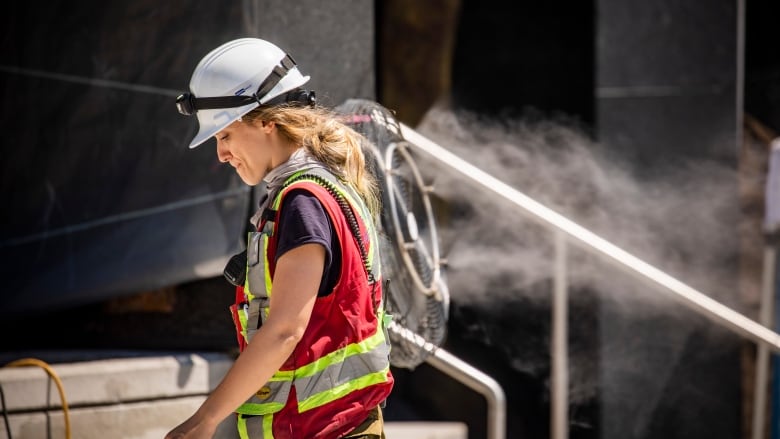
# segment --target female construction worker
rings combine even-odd
[[[389,369],[389,345],[385,334],[378,246],[374,224],[379,212],[375,183],[365,168],[360,136],[314,103],[314,93],[300,88],[310,78],[301,74],[292,58],[272,43],[260,39],[246,38],[228,42],[206,55],[197,66],[190,81],[190,91],[177,98],[177,107],[182,114],[197,115],[199,130],[189,147],[193,148],[214,136],[219,160],[232,166],[247,185],[267,184],[267,195],[252,221],[258,231],[249,233],[245,264],[234,277],[239,278],[236,304],[231,307],[241,352],[231,369],[194,415],[167,434],[166,438],[211,438],[218,424],[231,413],[236,413],[241,438],[384,438],[380,407],[391,391],[393,379]]]

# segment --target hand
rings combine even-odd
[[[196,415],[194,415],[168,433],[165,437],[165,439],[210,439],[213,437],[216,430],[216,425],[204,421]]]

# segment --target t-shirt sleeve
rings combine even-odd
[[[338,253],[337,238],[330,217],[321,202],[310,192],[300,189],[294,189],[286,195],[280,208],[280,217],[277,230],[278,236],[277,241],[276,260],[288,251],[305,244],[314,243],[321,244],[325,250],[325,264],[323,268],[323,276],[318,296],[327,295],[335,284],[337,277],[337,270],[334,270],[334,246]],[[340,257],[340,253],[336,257]]]

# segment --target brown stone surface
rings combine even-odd
[[[379,94],[378,101],[396,113],[396,117],[401,121],[412,126],[416,125],[428,109],[439,99],[448,96],[451,86],[451,68],[457,24],[459,18],[460,0],[438,0],[422,2],[411,0],[392,0],[379,3],[381,20],[378,30],[379,44],[381,48],[377,70],[379,78]]]

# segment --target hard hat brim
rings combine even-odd
[[[202,110],[197,113],[199,128],[198,132],[189,145],[189,149],[193,149],[205,142],[210,138],[214,136],[220,131],[260,105],[257,103],[252,103],[242,107],[226,109]]]
[[[215,135],[220,131],[246,114],[258,107],[259,103],[254,102],[245,106],[234,108],[222,109],[204,110],[198,111],[197,115],[199,126],[199,131],[191,142],[188,148],[192,149],[200,145]],[[266,94],[262,101],[266,102],[285,92],[302,86],[310,80],[310,76],[304,76],[300,74],[297,68],[293,68],[277,85]]]

